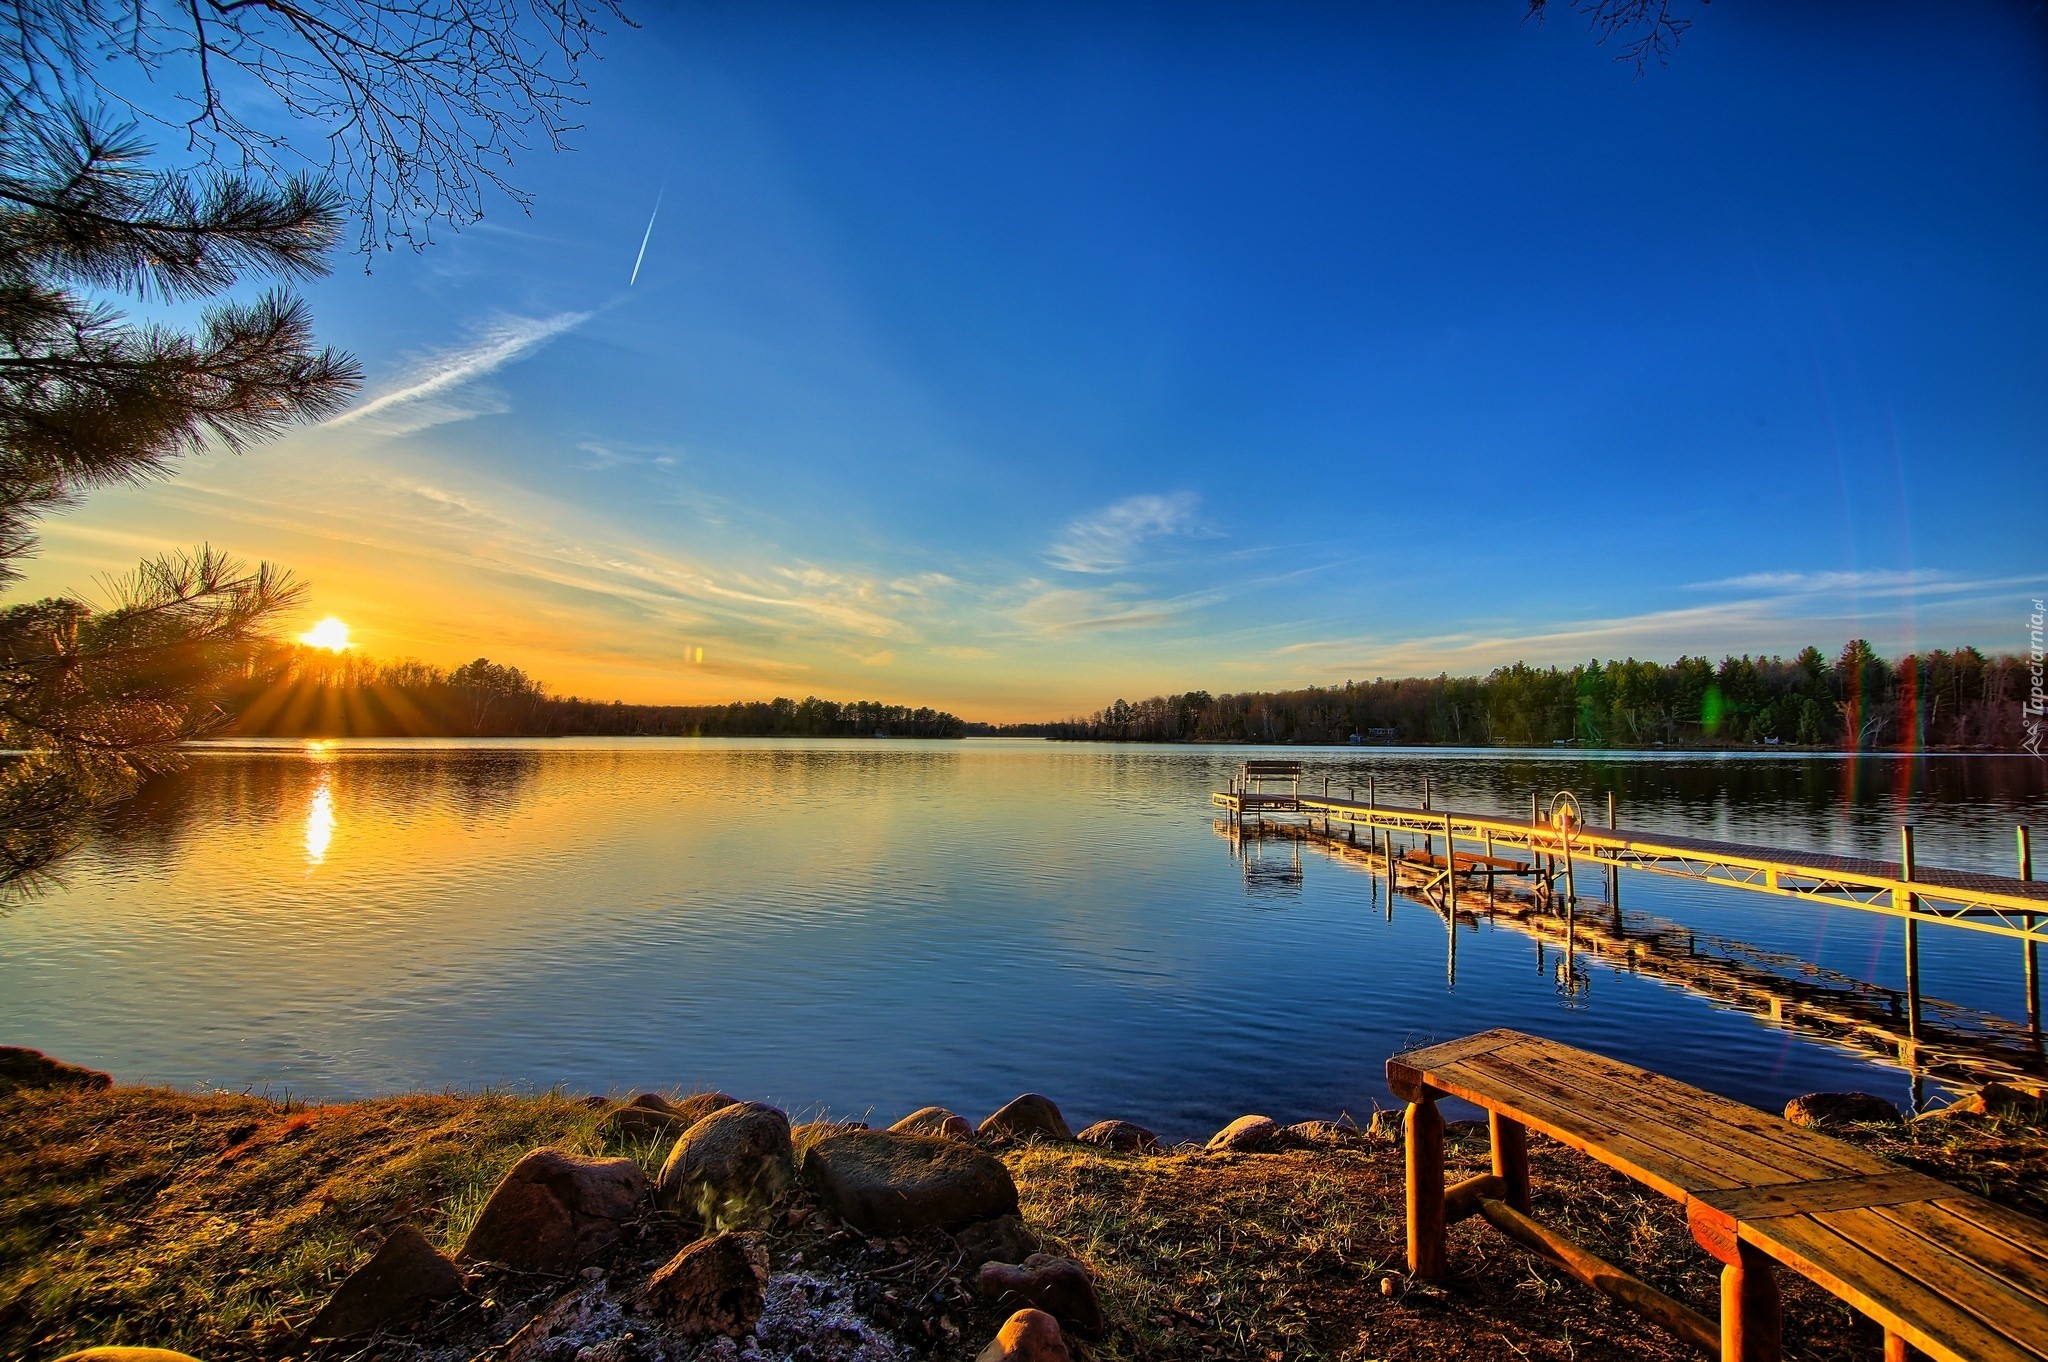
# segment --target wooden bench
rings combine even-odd
[[[1847,1143],[1634,1066],[1511,1030],[1495,1030],[1396,1056],[1387,1063],[1388,1084],[1409,1105],[1406,1116],[1408,1248],[1411,1273],[1426,1280],[1446,1275],[1445,1225],[1475,1213],[1584,1281],[1729,1362],[1773,1362],[1781,1353],[1774,1263],[1806,1276],[1884,1327],[1886,1362],[1905,1362],[1910,1347],[1947,1362],[2048,1360],[2048,1225],[1872,1156]],[[1531,1219],[1526,1135],[1530,1129],[1549,1136],[1682,1203],[1695,1240],[1723,1266],[1719,1325],[1588,1252]],[[1443,1120],[1435,1103],[1443,1095],[1463,1099],[1489,1112],[1493,1171],[1444,1188]]]

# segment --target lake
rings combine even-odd
[[[1201,1137],[1247,1111],[1292,1121],[1388,1106],[1383,1060],[1410,1045],[1503,1024],[1586,1045],[1771,1109],[1809,1089],[1863,1088],[1907,1104],[1913,1078],[1860,1044],[1770,1019],[1767,1006],[1735,995],[1773,977],[1865,1004],[1903,985],[1898,926],[1886,917],[1635,872],[1622,875],[1623,954],[1563,953],[1528,925],[1480,914],[1458,927],[1454,974],[1445,918],[1357,866],[1315,844],[1231,840],[1207,801],[1247,756],[1295,758],[1340,789],[1376,778],[1382,798],[1413,803],[1426,774],[1442,807],[1526,815],[1530,792],[1575,791],[1597,823],[1615,789],[1623,825],[1863,855],[1893,855],[1900,821],[1915,823],[1921,863],[2013,873],[2015,823],[2048,823],[2048,766],[2028,756],[1840,757],[1094,745],[1019,741],[664,740],[216,744],[117,812],[63,871],[63,885],[0,916],[0,1039],[112,1071],[120,1081],[267,1091],[317,1099],[450,1087],[716,1087],[809,1113],[887,1121],[929,1102],[978,1118],[1025,1089],[1053,1095],[1075,1125],[1124,1116],[1175,1138]],[[1924,985],[1947,1026],[2009,1045],[2025,1013],[2019,943],[1950,928],[1922,927]],[[1692,983],[1698,959],[1724,960],[1740,988],[1720,998]],[[1658,963],[1673,939],[1685,941],[1683,968]],[[1598,871],[1581,877],[1581,895],[1606,897]]]

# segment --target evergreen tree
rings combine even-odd
[[[99,487],[165,475],[180,456],[212,443],[235,450],[301,419],[339,411],[360,380],[352,358],[314,345],[304,304],[280,285],[247,302],[218,301],[191,332],[132,322],[92,294],[124,294],[146,302],[216,298],[253,273],[285,284],[317,274],[345,218],[334,196],[310,178],[262,184],[220,172],[197,175],[148,170],[147,149],[131,131],[76,112],[57,125],[13,125],[0,134],[0,582],[17,579],[38,518]],[[104,605],[60,597],[0,609],[0,746],[24,753],[0,769],[0,885],[35,875],[72,844],[82,816],[173,761],[173,745],[205,731],[221,717],[212,695],[298,593],[289,576],[267,565],[250,570],[207,548],[146,563],[130,577],[110,582]]]

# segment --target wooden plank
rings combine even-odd
[[[1919,1294],[1900,1294],[1892,1305],[1908,1325],[1926,1323],[1934,1312],[1964,1311],[2017,1345],[2032,1345],[2037,1357],[2048,1353],[2048,1305],[1940,1246],[1903,1227],[1874,1209],[1818,1213],[1809,1218],[1839,1233],[1914,1282]]]
[[[1676,1157],[1667,1150],[1636,1137],[1621,1124],[1606,1118],[1604,1108],[1590,1112],[1579,1104],[1579,1094],[1557,1090],[1540,1079],[1511,1068],[1502,1074],[1474,1070],[1494,1057],[1485,1055],[1458,1066],[1454,1080],[1434,1070],[1428,1086],[1502,1113],[1644,1183],[1682,1203],[1695,1188],[1735,1186],[1743,1181],[1710,1164],[1695,1164]]]
[[[1656,1112],[1631,1104],[1608,1085],[1576,1083],[1556,1069],[1538,1073],[1515,1063],[1508,1049],[1460,1065],[1459,1073],[1483,1072],[1527,1092],[1541,1093],[1554,1107],[1596,1118],[1608,1129],[1625,1134],[1636,1146],[1653,1152],[1653,1158],[1636,1160],[1648,1181],[1656,1168],[1711,1170],[1716,1176],[1704,1181],[1694,1179],[1689,1185],[1670,1179],[1682,1191],[1673,1191],[1653,1180],[1652,1185],[1679,1200],[1698,1188],[1779,1184],[1809,1176],[1833,1175],[1839,1171],[1817,1164],[1789,1168],[1777,1149],[1766,1150],[1768,1157],[1753,1157],[1739,1140],[1724,1132],[1712,1138],[1689,1126],[1683,1113],[1662,1120]]]
[[[1743,1237],[1780,1262],[1807,1277],[1939,1362],[2038,1362],[2046,1354],[2024,1348],[1963,1310],[1931,1308],[1927,1291],[1918,1281],[1811,1216],[1796,1216],[1767,1221],[1743,1228]],[[1900,1303],[1910,1307],[1911,1318],[1895,1307]],[[1848,1215],[1869,1215],[1873,1212],[1844,1212]]]
[[[1938,1204],[1915,1203],[1881,1207],[1882,1217],[2034,1299],[2043,1308],[2048,1310],[2048,1226],[2043,1226],[2044,1238],[2031,1247],[2015,1243],[2002,1235],[1986,1229]]]
[[[1937,1203],[1940,1208],[2003,1238],[2015,1246],[2031,1254],[2048,1254],[2048,1226],[2038,1219],[1996,1204],[1978,1196],[1966,1193],[1958,1193],[1951,1198]]]
[[[1888,1174],[1812,1180],[1742,1188],[1709,1190],[1698,1194],[1700,1201],[1736,1220],[1747,1221],[1812,1212],[1887,1206],[1919,1201],[1931,1201],[1954,1195],[1956,1189],[1925,1175],[1908,1171]]]
[[[1414,1100],[1414,1085],[1424,1082],[1427,1073],[1463,1058],[1489,1051],[1525,1038],[1522,1033],[1502,1028],[1476,1034],[1393,1056],[1386,1062],[1386,1073],[1390,1088],[1404,1100]]]
[[[1565,1081],[1594,1093],[1615,1088],[1627,1089],[1628,1106],[1683,1130],[1712,1134],[1751,1158],[1779,1161],[1786,1176],[1772,1181],[1806,1178],[1891,1174],[1899,1171],[1896,1166],[1837,1139],[1735,1101],[1605,1057],[1543,1041],[1535,1053],[1518,1047],[1509,1052],[1517,1063],[1530,1064],[1529,1054],[1540,1054],[1566,1075]]]

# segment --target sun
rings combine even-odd
[[[311,629],[298,636],[301,643],[308,646],[338,652],[350,647],[349,626],[337,617],[330,616],[321,620]]]

